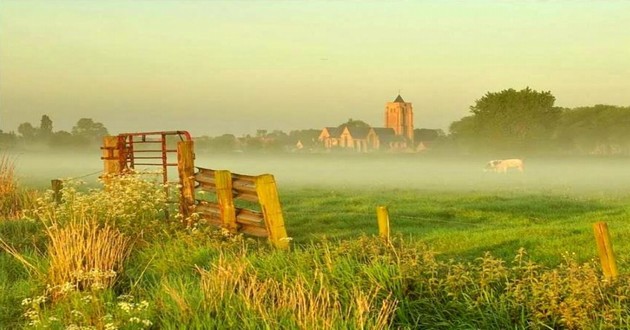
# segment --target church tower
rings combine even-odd
[[[413,143],[414,135],[413,114],[412,103],[405,102],[399,94],[393,102],[389,102],[386,104],[385,115],[385,127],[394,129],[396,135],[401,135],[405,137]]]

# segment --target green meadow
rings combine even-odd
[[[629,243],[630,191],[625,159],[529,160],[526,173],[483,173],[483,159],[408,159],[394,163],[390,157],[318,156],[303,155],[280,159],[269,156],[253,159],[198,155],[198,165],[248,174],[273,173],[277,179],[287,232],[292,239],[289,251],[275,250],[264,240],[232,235],[200,223],[188,228],[182,225],[159,183],[150,178],[122,178],[104,188],[95,182],[76,186],[67,181],[62,204],[55,204],[45,189],[51,175],[25,175],[26,161],[4,167],[3,214],[0,223],[0,328],[55,329],[362,329],[541,329],[630,328]],[[608,223],[620,273],[616,280],[607,280],[601,272],[592,225],[600,220]],[[390,242],[378,238],[376,207],[388,206],[392,236]],[[89,169],[67,174],[78,176]]]

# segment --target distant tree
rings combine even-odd
[[[53,133],[47,143],[52,147],[58,148],[75,147],[83,145],[86,143],[83,139],[78,139],[70,133],[66,131],[61,130]]]
[[[555,97],[549,92],[539,92],[528,88],[519,91],[509,89],[494,93],[489,92],[471,106],[470,110],[473,115],[451,125],[451,133],[466,142],[472,142],[472,147],[494,150],[503,150],[512,152],[541,150],[549,147],[550,141],[561,115],[561,108],[554,107]]]
[[[301,142],[304,148],[311,149],[316,148],[321,146],[321,142],[317,140],[321,131],[320,129],[306,129],[304,130],[294,130],[289,133],[289,140],[291,144],[291,147],[294,147],[299,140]]]
[[[284,132],[280,130],[275,130],[270,133],[266,135],[263,144],[263,148],[267,151],[281,151],[289,148],[291,143],[289,141],[289,136]]]
[[[223,134],[223,135],[216,137],[211,140],[211,148],[216,151],[235,151],[237,144],[237,140],[235,136],[231,134]]]
[[[77,123],[72,129],[72,135],[78,138],[83,140],[87,143],[101,143],[102,138],[108,134],[107,130],[103,124],[99,122],[95,122],[90,118],[80,118]]]
[[[259,137],[252,137],[252,136],[248,134],[243,136],[238,139],[239,143],[242,147],[244,152],[245,151],[250,152],[254,152],[262,150],[263,146],[263,142],[261,138]]]
[[[630,107],[621,107],[609,105],[597,105],[590,107],[581,107],[573,109],[566,109],[563,113],[555,135],[556,141],[561,149],[571,153],[584,154],[630,154]]]
[[[53,123],[49,116],[45,115],[44,114],[41,118],[39,130],[39,134],[42,136],[50,136],[51,133],[52,135],[53,129]]]
[[[416,142],[425,141],[433,141],[440,137],[446,136],[443,130],[439,129],[431,129],[421,128],[419,129],[414,129],[414,139]]]
[[[37,134],[37,130],[32,124],[28,122],[24,122],[19,125],[17,130],[21,137],[25,139],[26,140],[31,140],[35,138]]]
[[[9,148],[14,147],[17,141],[17,137],[15,133],[14,132],[6,133],[4,133],[1,129],[0,132],[0,148]]]
[[[338,127],[348,126],[349,127],[359,127],[370,128],[371,126],[365,122],[361,120],[354,120],[351,118],[349,118],[347,122],[339,125]]]

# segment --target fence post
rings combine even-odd
[[[386,206],[378,206],[377,209],[377,218],[379,230],[379,236],[385,240],[389,240],[390,233],[390,229],[389,220],[388,210]]]
[[[120,174],[122,170],[120,165],[118,143],[118,136],[105,136],[103,139],[102,157],[101,157],[104,161],[104,170],[102,178],[104,183],[108,183],[111,176],[115,175]]]
[[[63,181],[58,179],[54,179],[52,180],[51,181],[51,186],[53,193],[53,199],[56,205],[58,205],[61,203],[62,199],[61,189],[63,188]]]
[[[255,184],[258,197],[264,217],[264,222],[268,232],[270,241],[275,247],[285,249],[289,247],[289,239],[285,228],[283,216],[276,185],[273,175],[267,174],[257,176]]]
[[[181,188],[179,209],[184,221],[188,222],[195,205],[195,199],[194,192],[195,188],[194,173],[194,145],[193,141],[179,141],[177,145],[178,172],[179,176],[179,181]],[[187,223],[187,225],[192,225],[191,223]]]
[[[602,268],[603,273],[606,279],[617,279],[618,273],[616,262],[613,251],[610,235],[608,230],[607,223],[603,222],[596,222],[593,226]]]
[[[217,170],[215,173],[215,180],[217,195],[217,199],[219,204],[221,215],[222,227],[233,233],[237,233],[237,228],[235,210],[233,195],[232,176],[230,171],[224,170]]]

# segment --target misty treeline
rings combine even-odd
[[[232,134],[225,134],[215,137],[203,136],[195,138],[195,148],[197,151],[220,152],[288,152],[313,151],[323,149],[321,143],[318,139],[321,129],[315,129],[294,130],[287,133],[280,130],[274,130],[270,132],[268,130],[258,129],[255,135],[248,134],[238,137]]]
[[[630,107],[599,105],[569,109],[555,106],[555,97],[548,91],[536,91],[528,87],[522,90],[508,89],[497,92],[488,92],[470,107],[470,115],[450,124],[448,135],[440,130],[424,129],[415,129],[416,139],[432,142],[424,152],[440,154],[503,154],[513,156],[536,155],[630,155]],[[258,129],[254,135],[247,134],[238,137],[232,134],[224,134],[212,137],[206,135],[195,138],[196,150],[202,152],[313,152],[324,151],[322,142],[318,140],[322,128],[286,131]],[[0,133],[0,148],[27,148],[31,146],[47,146],[55,148],[82,147],[92,148],[101,144],[103,136],[109,134],[104,125],[89,118],[80,118],[70,132],[53,130],[53,122],[47,115],[43,115],[38,128],[27,121],[19,125],[16,132]],[[350,119],[338,126],[370,127],[366,122]],[[418,108],[416,118],[421,122],[424,109]]]
[[[450,126],[447,145],[461,152],[467,153],[482,152],[497,152],[515,154],[611,155],[630,155],[630,107],[624,107],[608,105],[599,105],[569,109],[554,106],[555,98],[549,91],[541,92],[526,88],[519,91],[512,89],[486,94],[470,108],[471,115],[454,122]]]
[[[20,124],[17,129],[17,133],[12,131],[7,133],[0,131],[0,147],[7,148],[27,149],[47,147],[48,148],[92,148],[101,144],[104,136],[108,135],[108,131],[102,123],[96,122],[90,118],[80,118],[72,128],[70,132],[63,130],[54,131],[52,119],[47,115],[42,115],[39,126],[35,126],[29,122],[25,122]]]

